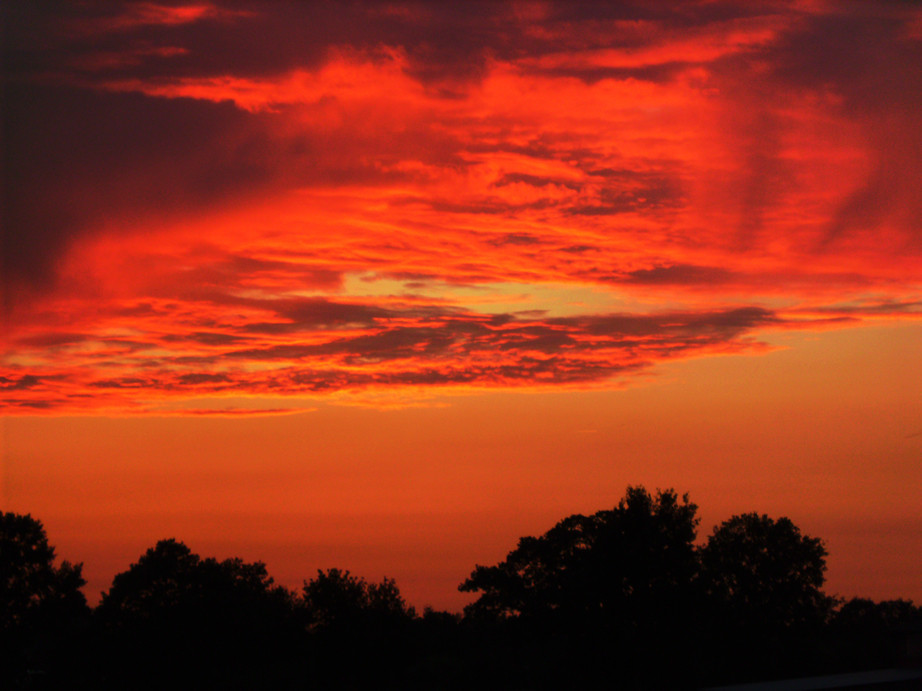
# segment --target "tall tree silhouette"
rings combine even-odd
[[[545,676],[544,661],[568,667],[564,674],[589,676],[597,668],[617,662],[621,679],[637,686],[643,677],[650,684],[680,685],[690,657],[688,642],[694,605],[693,585],[697,564],[694,543],[698,521],[696,505],[672,490],[660,491],[653,497],[643,487],[630,487],[616,507],[589,516],[571,515],[540,537],[524,537],[498,566],[477,566],[459,590],[480,593],[480,597],[465,609],[467,617],[494,620],[515,619],[527,624],[527,631],[540,631],[541,640],[534,642],[532,658]]]
[[[732,517],[717,527],[701,550],[701,581],[707,594],[709,626],[715,637],[715,645],[724,651],[726,658],[719,663],[731,676],[744,669],[751,675],[783,675],[808,671],[805,661],[814,655],[811,643],[828,616],[834,601],[823,593],[827,552],[821,539],[805,536],[789,518],[774,519],[754,512]]]
[[[821,589],[825,579],[827,552],[821,539],[806,536],[787,518],[773,519],[765,515],[749,513],[732,517],[716,528],[701,551],[703,572],[709,593],[741,619],[760,621],[761,626],[783,629],[816,622],[827,614],[830,602]]]
[[[698,521],[696,504],[689,503],[687,494],[680,501],[674,490],[660,491],[654,498],[643,487],[630,487],[616,508],[587,516],[577,514],[567,517],[541,537],[521,537],[517,547],[498,565],[487,567],[478,565],[468,579],[458,588],[462,591],[482,593],[465,611],[467,615],[497,618],[555,612],[566,613],[622,615],[644,609],[654,601],[656,595],[665,595],[689,582],[696,571],[694,543]]]
[[[299,642],[291,594],[274,584],[263,563],[246,563],[239,559],[201,558],[182,543],[171,539],[159,542],[126,571],[115,576],[111,589],[104,594],[96,613],[109,636],[107,643],[113,656],[109,661],[114,683],[143,688],[178,687],[199,687],[244,688],[256,682],[245,673],[281,671]],[[149,670],[141,676],[137,670]]]
[[[26,683],[29,672],[53,676],[67,673],[60,669],[71,655],[75,641],[90,614],[80,588],[86,583],[81,574],[82,566],[65,561],[55,567],[55,550],[49,543],[42,523],[30,516],[4,512],[0,514],[0,652],[0,686],[12,687]]]

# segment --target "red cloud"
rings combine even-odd
[[[463,10],[434,3],[391,7],[358,3],[346,23],[339,8],[313,4],[187,5],[85,3],[57,13],[31,4],[7,9],[11,29],[6,51],[4,162],[15,173],[4,187],[3,306],[9,324],[0,366],[7,408],[151,407],[152,402],[201,396],[297,394],[399,386],[509,387],[599,385],[669,358],[752,348],[763,330],[918,317],[922,248],[919,199],[913,187],[921,166],[918,10],[893,6],[795,8],[772,3],[667,5],[550,3],[528,9],[490,2]]]

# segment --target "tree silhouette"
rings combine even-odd
[[[75,637],[85,625],[89,613],[85,598],[80,589],[86,583],[81,574],[82,566],[65,561],[55,567],[55,550],[49,543],[42,523],[30,516],[4,512],[0,514],[0,648],[3,659],[0,665],[0,685],[24,684],[28,672],[46,674],[64,673],[58,668],[66,665],[64,658],[70,657]]]
[[[402,675],[412,658],[414,644],[412,640],[415,611],[405,603],[393,579],[384,578],[380,583],[370,583],[336,567],[326,571],[318,570],[316,578],[304,583],[301,602],[309,629],[313,634],[312,644],[316,652],[315,681],[334,687],[372,688],[391,687],[399,688]]]
[[[674,490],[660,491],[654,499],[643,487],[630,487],[617,507],[588,516],[577,514],[564,519],[541,537],[522,537],[517,547],[500,564],[491,567],[477,566],[469,578],[458,587],[461,591],[481,593],[480,597],[465,609],[467,615],[497,618],[553,612],[590,614],[622,614],[651,604],[654,594],[664,594],[690,581],[695,571],[694,540],[697,526],[696,507],[685,495],[680,502]]]
[[[244,614],[249,614],[256,605],[273,604],[277,607],[290,605],[289,594],[283,588],[275,586],[263,563],[246,563],[238,558],[219,561],[213,558],[202,559],[181,542],[172,539],[159,542],[125,572],[116,575],[109,591],[103,595],[99,608],[100,614],[122,624],[168,617],[181,611],[185,614],[206,613],[226,618],[238,618]]]
[[[114,654],[110,660],[113,682],[135,687],[155,688],[162,686],[244,688],[254,681],[246,677],[245,672],[281,670],[299,642],[292,598],[285,589],[274,585],[262,563],[246,563],[239,559],[202,559],[182,543],[171,539],[160,541],[125,572],[116,575],[109,591],[104,593],[97,611],[98,618],[108,634],[108,646]],[[138,676],[139,669],[150,670],[146,676]]]
[[[589,677],[594,668],[618,662],[621,677],[636,685],[643,674],[649,682],[675,686],[689,659],[688,639],[694,606],[693,585],[697,565],[694,545],[697,507],[671,490],[658,492],[654,498],[643,487],[630,487],[617,507],[588,516],[571,515],[540,537],[524,537],[499,565],[488,567],[478,565],[459,590],[482,593],[464,612],[473,619],[522,621],[530,632],[538,631],[541,640],[528,644],[530,655],[549,685],[545,661],[569,675],[582,674]]]
[[[356,578],[348,571],[332,568],[326,571],[319,570],[315,578],[303,584],[303,601],[310,627],[317,629],[325,629],[364,626],[384,626],[415,618],[415,610],[404,601],[394,580],[385,578],[379,583],[368,583],[362,578]]]
[[[774,519],[754,512],[732,517],[717,527],[701,550],[701,582],[707,594],[707,618],[716,644],[728,659],[719,663],[729,675],[739,676],[746,669],[748,674],[767,675],[795,674],[807,670],[807,660],[817,657],[813,648],[819,631],[829,614],[834,601],[821,591],[825,576],[827,552],[821,540],[804,535],[788,518]]]
[[[831,603],[821,590],[825,577],[827,551],[820,539],[806,536],[787,518],[774,519],[754,513],[734,516],[716,528],[701,551],[701,561],[708,592],[740,619],[760,621],[763,627],[790,628],[819,621],[827,614]]]
[[[853,598],[839,604],[831,619],[830,625],[834,654],[833,666],[838,669],[868,669],[894,666],[902,662],[901,657],[907,651],[901,650],[902,634],[910,628],[916,631],[922,630],[922,607],[916,606],[910,601],[901,599],[876,602],[863,598]]]
[[[463,617],[428,610],[418,618],[391,578],[372,583],[338,568],[319,571],[296,595],[274,584],[263,563],[200,557],[176,539],[160,541],[115,578],[90,619],[81,588],[81,565],[55,564],[42,524],[28,516],[0,513],[0,688],[133,688],[142,689],[355,688],[579,688],[676,689],[730,682],[887,666],[898,663],[906,633],[919,630],[922,609],[907,601],[834,600],[823,593],[826,550],[821,540],[804,535],[790,520],[751,513],[735,516],[716,527],[704,545],[696,549],[697,507],[671,489],[652,495],[641,487],[630,487],[614,508],[589,515],[571,514],[540,537],[523,537],[502,562],[490,567],[478,565],[459,589],[480,594]]]

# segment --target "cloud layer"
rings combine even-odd
[[[767,329],[856,324],[869,319],[918,318],[922,259],[922,204],[913,182],[922,176],[921,78],[922,12],[903,3],[830,4],[767,2],[662,4],[526,3],[316,5],[312,3],[82,4],[20,3],[4,7],[3,164],[3,307],[6,323],[0,378],[7,410],[151,409],[190,398],[311,395],[357,390],[607,385],[669,358],[756,349]]]

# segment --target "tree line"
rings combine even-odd
[[[371,582],[338,568],[320,570],[297,591],[275,584],[263,563],[198,556],[176,539],[162,540],[116,577],[95,608],[87,607],[80,564],[57,563],[41,522],[28,515],[0,513],[0,688],[258,689],[469,688],[525,689],[564,688],[684,689],[742,681],[886,667],[899,663],[901,631],[922,622],[922,609],[907,600],[838,599],[823,592],[827,552],[822,540],[805,535],[788,519],[750,513],[734,516],[716,527],[702,544],[697,544],[697,506],[672,490],[651,492],[631,486],[616,506],[589,516],[569,515],[540,537],[523,537],[500,564],[476,567],[459,588],[477,596],[461,615],[408,606],[393,579]]]

